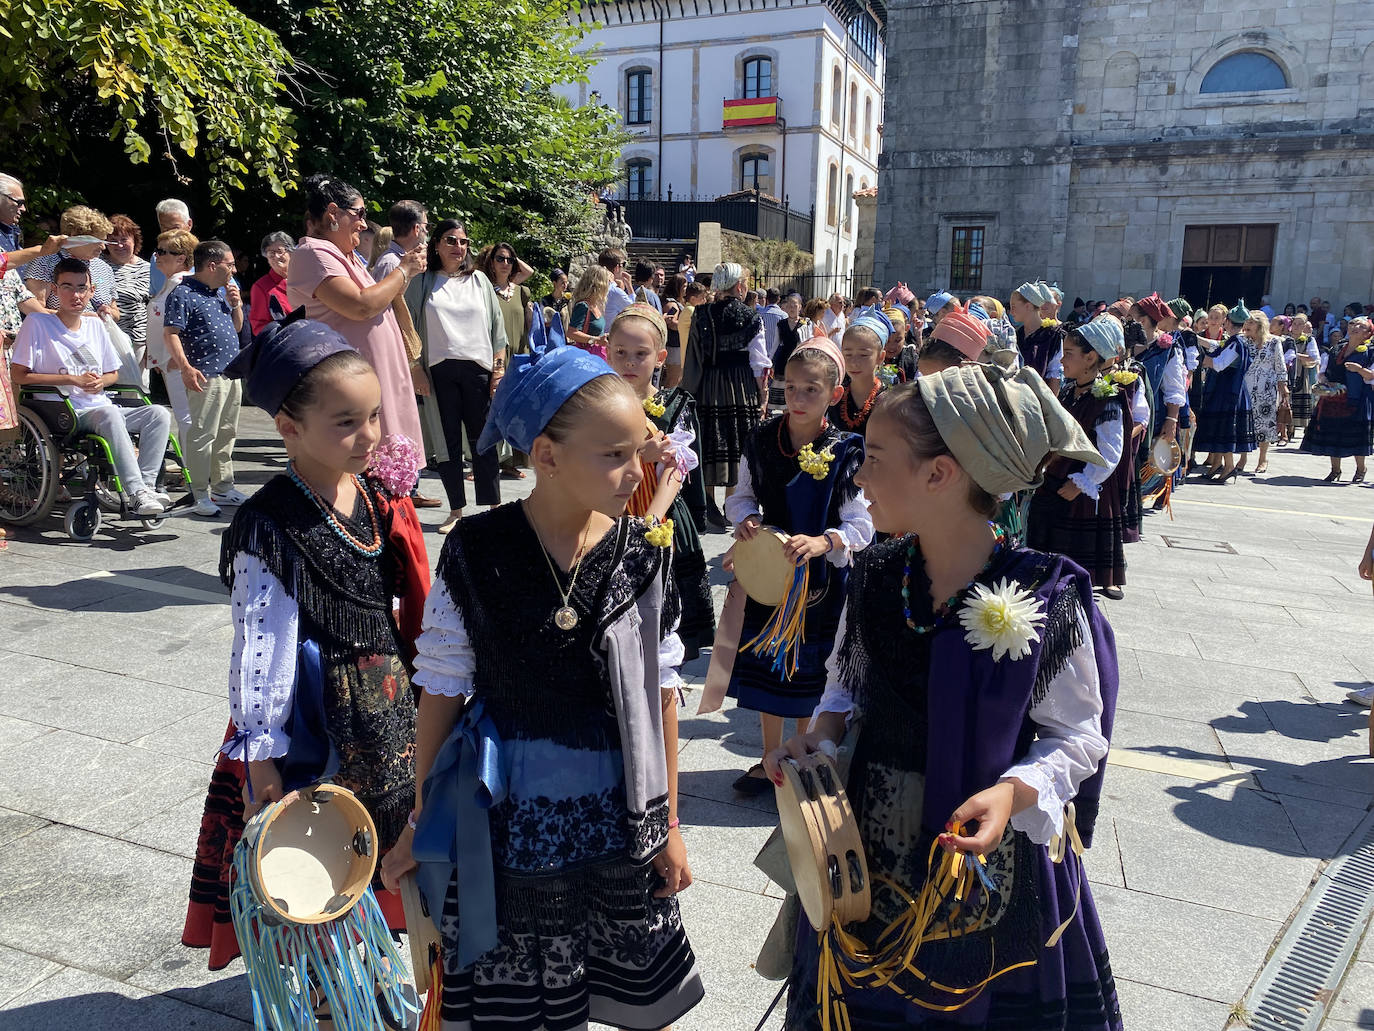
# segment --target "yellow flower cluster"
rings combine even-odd
[[[833,453],[828,449],[817,453],[809,443],[800,449],[797,457],[802,470],[817,480],[824,480],[828,474],[830,465],[834,458]]]
[[[1111,380],[1115,383],[1124,386],[1128,386],[1134,383],[1138,378],[1138,374],[1133,372],[1125,371],[1116,371],[1111,374]]]
[[[1057,319],[1049,318],[1045,318],[1040,321],[1041,328],[1050,328],[1058,325]]]
[[[662,417],[666,411],[666,406],[658,402],[655,398],[651,397],[643,400],[642,405],[647,414],[655,418]]]
[[[1368,346],[1362,344],[1355,348],[1356,353],[1366,353],[1368,350]]]
[[[1091,392],[1094,397],[1103,398],[1114,396],[1119,392],[1115,383],[1098,375],[1091,385]]]
[[[662,548],[670,547],[673,542],[674,523],[672,519],[667,519],[657,523],[646,531],[645,538],[651,545]]]

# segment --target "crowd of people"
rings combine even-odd
[[[526,287],[535,270],[504,240],[477,248],[462,222],[400,199],[377,228],[358,188],[326,174],[305,183],[305,235],[273,231],[260,242],[265,271],[254,279],[225,242],[198,238],[184,203],[163,201],[150,261],[136,220],[77,206],[62,212],[59,235],[22,249],[23,184],[0,176],[0,323],[5,353],[1,418],[15,414],[15,388],[58,388],[107,440],[135,515],[161,514],[176,502],[159,481],[168,436],[180,439],[196,517],[236,510],[220,556],[236,632],[229,669],[230,722],[206,802],[183,939],[221,968],[243,948],[230,918],[232,856],[248,817],[322,775],[355,792],[374,819],[380,850],[379,910],[393,931],[406,926],[393,889],[414,873],[442,938],[428,1027],[668,1027],[700,1001],[705,987],[675,896],[693,883],[678,814],[677,727],[683,663],[711,650],[701,712],[728,696],[760,717],[763,747],[734,790],[757,796],[783,783],[782,765],[849,742],[847,785],[874,884],[871,916],[837,939],[786,903],[760,965],[791,974],[787,1027],[826,1028],[836,986],[853,1027],[908,1026],[933,1009],[955,1013],[958,1026],[1120,1031],[1109,955],[1078,853],[1091,839],[1117,697],[1116,651],[1098,594],[1119,599],[1145,514],[1195,477],[1226,484],[1289,439],[1363,479],[1374,444],[1374,327],[1357,304],[1338,320],[1319,299],[1289,315],[1151,296],[1071,305],[1058,287],[1032,277],[1005,298],[869,288],[850,299],[751,288],[746,270],[728,261],[699,273],[687,254],[676,272],[606,249],[575,276],[554,269],[544,298]],[[774,534],[795,578],[783,604],[762,604],[733,582],[716,616],[701,536],[733,532],[736,552]],[[236,488],[233,457],[242,404],[267,411],[282,437],[288,469],[248,497]],[[882,977],[846,963],[845,944],[884,942],[915,908],[942,927]],[[447,504],[443,549],[433,578],[415,508]],[[168,404],[118,408],[103,391],[130,375]],[[301,977],[304,1027],[331,1010]],[[501,479],[534,476],[526,500],[502,505]],[[422,470],[432,463],[445,500],[424,497]]]

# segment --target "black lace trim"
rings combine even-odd
[[[346,546],[335,534],[325,517],[287,476],[276,476],[239,509],[221,541],[220,579],[232,591],[235,578],[233,562],[238,553],[248,553],[259,559],[295,600],[310,633],[330,654],[360,652],[391,655],[400,652],[392,619],[392,598],[398,571],[388,547],[371,559]],[[384,538],[388,532],[374,489],[366,487],[381,521],[380,531]]]

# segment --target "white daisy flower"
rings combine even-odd
[[[1003,578],[991,590],[978,583],[958,615],[966,632],[966,640],[977,650],[992,649],[994,662],[1009,654],[1014,661],[1030,654],[1030,645],[1039,638],[1038,628],[1046,618],[1042,603],[1029,591],[1022,589],[1012,581]]]

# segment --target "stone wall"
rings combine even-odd
[[[1179,283],[1185,224],[1279,224],[1270,294],[1277,299],[1374,299],[1374,25],[1369,4],[1286,0],[896,0],[889,4],[889,71],[875,248],[875,280],[935,288],[949,285],[951,230],[961,224],[986,226],[983,289],[1004,296],[1026,277],[1057,279],[1071,295],[1106,297],[1157,289],[1170,296]],[[1204,95],[1201,80],[1217,61],[1244,50],[1264,53],[1283,69],[1288,89]]]

